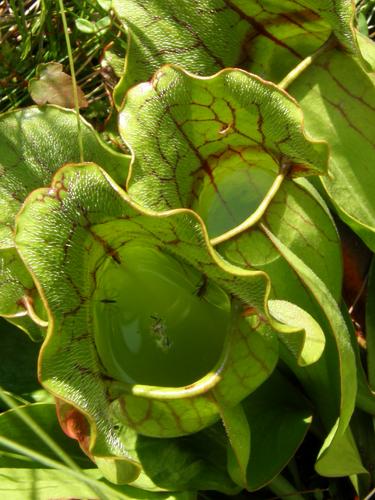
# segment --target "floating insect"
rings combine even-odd
[[[167,328],[165,323],[161,317],[157,314],[152,314],[150,317],[151,321],[150,326],[150,332],[154,340],[157,345],[163,352],[167,352],[171,347],[172,343],[166,332]]]

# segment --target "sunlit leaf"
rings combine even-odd
[[[113,0],[113,6],[120,18],[128,28],[130,41],[126,64],[127,70],[116,90],[115,97],[118,107],[129,88],[136,83],[148,80],[159,67],[167,63],[173,63],[200,75],[210,75],[225,67],[241,67],[272,81],[279,81],[302,60],[321,46],[333,31],[340,41],[354,53],[359,52],[353,28],[354,4],[349,0],[293,1],[295,0],[264,2],[253,0],[202,0],[193,9],[190,1],[183,0],[176,3],[170,0]]]
[[[15,216],[27,195],[36,188],[48,185],[54,172],[65,163],[71,161],[79,161],[80,156],[77,138],[77,122],[74,112],[51,106],[39,107],[32,107],[4,114],[0,119],[0,143],[2,154],[0,161],[0,313],[16,321],[35,338],[41,335],[39,327],[26,323],[25,297],[36,309],[42,318],[44,314],[33,280],[18,256],[14,248],[13,233]],[[119,183],[124,183],[128,170],[129,160],[127,156],[115,152],[102,142],[97,134],[88,123],[81,119],[81,130],[85,160],[96,161],[104,166]]]
[[[134,155],[127,185],[130,195],[143,205],[157,210],[182,207],[191,208],[201,216],[205,223],[212,243],[227,260],[246,269],[262,269],[270,275],[274,297],[295,301],[304,308],[303,298],[310,300],[291,268],[284,265],[278,253],[257,228],[257,223],[263,216],[290,248],[297,252],[330,287],[338,299],[341,292],[341,251],[336,230],[326,207],[314,190],[306,184],[297,184],[289,178],[324,170],[326,155],[325,145],[311,141],[305,136],[300,111],[296,104],[274,86],[244,72],[225,70],[210,78],[197,78],[173,67],[165,67],[156,74],[151,82],[134,87],[127,95],[120,116],[120,131]],[[320,334],[321,341],[306,348],[311,350],[308,359],[317,361],[325,343]],[[293,351],[299,357],[306,338],[297,340],[301,345]]]
[[[294,176],[323,173],[326,167],[327,153],[326,143],[311,141],[304,133],[301,111],[296,103],[274,85],[255,76],[239,70],[225,70],[210,78],[197,78],[177,68],[167,66],[156,73],[151,82],[134,87],[128,94],[120,116],[119,131],[133,153],[132,167],[128,184],[130,195],[145,206],[158,210],[181,207],[192,208],[205,220],[211,239],[243,221],[247,215],[255,211],[275,182],[278,174]],[[256,187],[252,193],[252,181]]]
[[[199,219],[190,211],[177,211],[167,216],[145,212],[133,204],[114,182],[95,166],[66,167],[58,172],[50,188],[35,191],[30,195],[17,222],[17,247],[36,279],[47,303],[51,324],[41,360],[41,380],[52,392],[82,409],[95,423],[97,437],[92,436],[90,451],[95,455],[116,454],[126,459],[129,455],[116,435],[115,422],[119,419],[148,435],[174,436],[197,431],[218,419],[219,413],[208,392],[213,386],[221,401],[235,404],[262,383],[272,371],[277,359],[277,340],[271,329],[259,324],[257,317],[241,318],[241,307],[230,312],[231,305],[225,290],[237,294],[238,298],[255,304],[267,315],[265,296],[267,292],[267,278],[261,273],[241,270],[224,263],[210,247]],[[130,327],[134,313],[141,323],[142,338],[135,329],[133,342],[142,342],[138,355],[114,335],[121,323]],[[126,263],[138,258],[141,252],[144,264],[137,275],[128,274]],[[42,251],[47,240],[53,252]],[[159,268],[160,277],[151,273],[153,268]],[[249,350],[247,358],[243,359],[243,347]],[[170,310],[171,293],[176,305]],[[171,272],[176,284],[170,285]],[[232,369],[231,363],[237,364],[238,371]],[[200,328],[204,328],[205,336],[200,336]],[[110,324],[110,334],[103,335]],[[161,277],[168,271],[167,281]],[[141,417],[149,411],[149,418]],[[121,352],[121,365],[117,357]],[[193,339],[191,331],[197,332]]]
[[[328,141],[330,145],[330,153],[328,175],[321,178],[323,185],[340,216],[365,242],[373,251],[375,247],[375,179],[370,165],[375,152],[375,88],[373,75],[365,72],[360,63],[345,52],[338,49],[331,49],[319,57],[288,89],[298,100],[304,112],[306,128],[315,138]],[[366,45],[366,58],[375,57],[375,44],[369,40]]]

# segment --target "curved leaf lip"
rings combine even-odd
[[[299,334],[298,337],[303,339],[299,346],[290,347],[290,351],[294,351],[299,366],[307,366],[317,362],[320,358],[324,350],[326,342],[325,335],[318,322],[311,316],[307,314],[304,310],[293,304],[280,300],[269,300],[269,308],[274,318],[286,325],[293,322],[296,326],[296,330]],[[285,337],[286,344],[291,340],[290,337]],[[287,326],[287,333],[290,333],[290,327]],[[308,345],[312,346],[311,350],[305,347]],[[299,333],[302,331],[302,335]]]
[[[202,377],[190,384],[178,387],[170,387],[156,386],[141,384],[130,384],[114,382],[110,390],[116,392],[118,387],[120,393],[125,392],[129,393],[135,396],[140,396],[145,398],[161,400],[171,400],[193,398],[207,393],[213,389],[219,384],[222,379],[222,373],[226,367],[230,352],[230,329],[228,329],[221,355],[214,368]]]
[[[327,8],[327,16],[321,16],[328,21],[332,29],[332,34],[340,46],[357,58],[362,66],[367,72],[371,72],[371,64],[366,59],[362,51],[361,46],[358,40],[358,31],[356,27],[356,22],[357,16],[356,11],[357,9],[355,0],[331,0],[335,4],[333,7],[337,16],[338,24],[337,29],[329,19],[329,12]],[[319,14],[321,13],[322,9],[311,7],[314,10]]]
[[[225,363],[228,356],[228,352],[224,352],[218,367],[211,371],[203,377],[189,385],[174,388],[137,384],[132,385],[114,383],[115,388],[118,384],[123,391],[127,389],[129,390],[127,391],[135,396],[140,396],[152,399],[165,400],[171,399],[170,400],[190,398],[204,394],[214,388],[221,381],[221,373],[225,367]]]
[[[328,170],[329,146],[327,141],[316,139],[309,134],[305,126],[303,112],[301,107],[297,100],[284,89],[280,87],[272,81],[266,80],[257,75],[240,68],[232,67],[224,68],[209,76],[201,76],[187,70],[175,64],[166,64],[156,71],[149,81],[137,84],[128,89],[125,96],[119,111],[119,128],[121,132],[121,123],[122,117],[121,112],[124,108],[129,94],[138,88],[142,88],[147,91],[156,87],[159,80],[166,70],[174,70],[193,79],[203,81],[209,81],[226,74],[235,73],[242,74],[277,92],[290,101],[298,110],[300,116],[302,133],[305,139],[309,142],[325,149],[324,170],[316,169],[311,175],[317,174],[322,175],[327,174]],[[135,156],[134,150],[127,140],[123,136],[123,140],[131,153],[131,160],[128,175],[126,182],[126,189],[128,192],[133,175]],[[296,165],[295,172],[295,176],[306,175],[305,173],[308,168],[302,165]]]
[[[201,226],[205,241],[206,247],[216,264],[227,272],[240,277],[259,276],[263,276],[266,282],[266,287],[263,306],[263,311],[259,312],[260,316],[264,313],[268,322],[274,329],[280,333],[294,333],[301,332],[301,328],[295,326],[291,327],[272,316],[269,310],[268,304],[271,291],[271,282],[269,276],[264,271],[247,270],[232,264],[225,260],[215,248],[209,236],[204,222],[200,215],[193,210],[186,208],[178,208],[159,212],[143,207],[137,203],[119,186],[115,182],[105,171],[101,171],[116,192],[130,205],[141,213],[156,217],[168,217],[180,213],[188,213],[195,217]],[[190,397],[216,385],[220,380],[220,374],[225,367],[227,354],[228,349],[224,345],[223,354],[215,368],[204,377],[193,384],[179,388],[172,389],[141,385],[133,386],[132,390],[133,394],[167,399],[179,397]],[[302,351],[304,346],[303,342],[297,356],[299,363],[303,365]],[[324,343],[322,348],[315,358],[313,362],[318,360],[324,348]],[[304,340],[308,338],[305,330],[303,336]]]
[[[29,194],[16,217],[16,236],[18,221],[29,201],[38,196],[42,196],[52,192],[54,183],[58,182],[65,169],[76,168],[95,167],[123,200],[141,214],[157,218],[171,217],[177,214],[188,214],[196,219],[202,229],[206,248],[214,263],[226,273],[241,278],[247,278],[256,276],[264,278],[265,288],[262,309],[259,313],[275,330],[283,333],[301,331],[294,327],[290,328],[274,319],[268,310],[268,301],[271,289],[271,284],[268,275],[262,271],[246,270],[236,266],[224,260],[211,244],[204,222],[198,214],[191,209],[181,208],[159,212],[140,206],[113,180],[111,176],[100,167],[90,162],[81,164],[67,164],[57,170],[52,179],[50,187],[38,189]],[[224,368],[226,363],[228,349],[224,346],[223,353],[214,370],[212,370],[205,376],[192,384],[178,388],[158,387],[139,385],[121,384],[124,388],[128,387],[134,394],[152,398],[165,399],[187,398],[195,396],[215,386],[221,379],[220,375]],[[38,363],[38,377],[41,382],[43,378],[41,363],[45,349],[54,334],[54,315],[48,303],[42,285],[28,265],[20,251],[20,255],[33,278],[48,315],[48,327],[46,337],[41,348]],[[56,393],[56,397],[62,397]]]
[[[44,292],[43,286],[28,265],[26,264],[35,282],[47,312],[48,316],[48,328],[46,337],[41,348],[38,360],[38,377],[42,385],[51,393],[60,399],[70,404],[85,415],[89,421],[90,425],[90,438],[89,451],[95,456],[113,457],[110,455],[104,455],[95,451],[97,444],[98,437],[101,431],[98,427],[94,416],[89,413],[76,402],[62,396],[56,388],[51,388],[48,379],[43,381],[43,369],[42,362],[45,351],[52,338],[55,333],[55,316],[50,307]],[[28,202],[38,195],[47,195],[53,188],[53,182],[67,169],[71,167],[78,168],[83,168],[94,165],[91,163],[77,165],[73,164],[62,167],[54,174],[51,187],[38,189],[29,194],[16,218],[18,222]],[[107,173],[95,165],[95,167],[107,181],[125,201],[137,208],[139,207],[131,201],[124,192]],[[176,400],[177,394],[172,394],[162,387],[158,388],[153,388],[158,392],[149,394],[151,396],[159,398],[164,391],[165,398],[172,398]],[[176,213],[186,212],[185,208],[180,210],[170,211],[162,214],[147,210],[141,212],[158,217],[167,217]],[[263,276],[266,281],[267,279],[266,275],[261,272],[242,271],[239,267],[238,272],[238,276],[249,276],[258,275]],[[179,396],[182,397],[194,396],[194,386],[192,385],[188,391],[186,387],[181,388]],[[210,374],[203,383],[208,383],[212,385],[219,380],[219,376]],[[125,450],[122,450],[117,460],[123,460],[134,463]],[[222,260],[216,254],[215,250],[210,247],[211,254],[219,263]],[[149,387],[139,387],[140,392]],[[202,382],[198,389],[202,390]],[[24,261],[24,257],[21,251],[21,257]],[[208,236],[205,235],[206,240],[208,243]],[[17,224],[16,225],[16,235],[17,233]]]
[[[38,318],[34,309],[35,299],[40,306],[40,299],[34,295],[35,289],[33,284],[23,276],[24,266],[19,260],[15,247],[13,230],[15,223],[15,217],[22,204],[24,195],[36,187],[41,187],[49,184],[52,170],[57,166],[63,165],[65,160],[79,159],[73,149],[77,139],[72,132],[68,141],[62,132],[63,128],[71,125],[72,120],[76,124],[75,111],[56,105],[47,104],[42,106],[33,105],[5,112],[0,117],[0,141],[4,148],[4,155],[0,162],[4,169],[1,181],[2,188],[0,197],[8,208],[0,216],[0,282],[0,317],[13,318],[30,317],[30,325],[46,327],[43,319]],[[130,157],[113,149],[104,142],[89,122],[80,116],[87,155],[102,156],[111,160],[113,169],[118,169],[119,176],[123,170],[123,179],[115,177],[118,182],[125,183]],[[7,252],[14,251],[14,256],[10,259]],[[6,305],[2,299],[1,294],[5,297]],[[54,143],[53,138],[57,139],[58,144]],[[21,328],[27,332],[25,325]],[[42,132],[47,132],[45,137]],[[42,317],[42,311],[38,311]]]
[[[78,443],[83,452],[95,463],[97,459],[108,460],[125,463],[129,466],[132,466],[132,477],[130,477],[128,482],[130,483],[136,480],[140,474],[142,470],[141,464],[132,458],[125,450],[124,456],[117,456],[108,454],[96,453],[95,449],[98,433],[96,422],[89,413],[80,408],[72,402],[65,399],[59,395],[53,394],[55,398],[56,415],[62,430],[69,437],[78,441]],[[78,419],[78,426],[74,425],[74,421],[71,422],[71,426],[65,419],[61,411],[61,402],[66,404],[71,408],[75,419]]]
[[[266,280],[266,287],[263,308],[268,320],[274,328],[285,331],[287,327],[273,318],[269,313],[268,308],[268,298],[271,292],[271,285],[270,280],[267,274],[261,271],[249,271],[233,265],[223,259],[217,251],[213,247],[202,218],[195,211],[185,208],[179,208],[158,212],[142,206],[137,203],[104,171],[100,169],[102,174],[115,191],[121,196],[123,200],[140,213],[146,215],[157,218],[172,217],[177,214],[187,213],[195,217],[201,226],[205,241],[206,248],[216,265],[225,271],[240,277],[261,276]],[[221,356],[215,367],[204,376],[191,384],[184,386],[172,388],[139,384],[120,384],[125,388],[126,386],[133,395],[141,396],[153,399],[182,399],[194,397],[204,393],[215,387],[221,380],[221,374],[226,366],[229,352],[229,333],[228,331]]]
[[[257,308],[254,312],[260,319],[272,326],[275,330],[285,333],[291,333],[296,331],[296,327],[290,328],[280,323],[271,316],[268,310],[268,300],[270,293],[270,281],[268,275],[261,271],[246,270],[228,263],[218,254],[211,244],[205,227],[200,217],[192,210],[183,208],[161,212],[157,212],[140,206],[100,167],[92,163],[66,165],[55,173],[50,187],[38,189],[28,196],[16,218],[16,235],[15,240],[22,259],[31,272],[48,314],[48,328],[46,338],[42,345],[38,361],[38,376],[41,383],[49,392],[68,403],[86,416],[90,424],[89,452],[95,457],[103,456],[108,457],[119,456],[118,460],[125,460],[127,466],[134,465],[134,461],[126,450],[117,432],[113,426],[114,421],[109,412],[109,406],[101,408],[93,407],[90,412],[90,405],[85,405],[85,390],[75,398],[73,392],[65,396],[59,392],[63,389],[64,381],[54,377],[52,366],[46,367],[44,362],[47,349],[52,345],[57,333],[56,329],[59,323],[56,313],[50,306],[43,285],[32,271],[31,266],[20,247],[22,240],[17,238],[20,225],[20,219],[29,206],[37,197],[49,195],[53,195],[56,183],[60,181],[62,176],[69,178],[68,172],[78,174],[80,169],[84,172],[95,172],[97,179],[101,178],[116,194],[122,200],[139,213],[157,218],[168,217],[180,214],[187,214],[198,222],[202,232],[202,244],[214,263],[233,280],[233,275],[245,284],[248,278],[256,276],[260,277],[264,286],[259,289]],[[216,366],[216,372],[210,372],[204,377],[187,386],[173,388],[136,385],[130,386],[125,390],[125,384],[121,388],[123,397],[130,393],[141,398],[152,400],[159,400],[159,404],[166,400],[178,400],[192,398],[204,393],[206,400],[211,398],[211,388],[214,397],[216,390],[220,390],[221,373],[226,366],[226,362],[229,350],[224,348],[221,363]],[[102,380],[100,393],[104,403],[109,405],[112,399],[116,400],[120,397],[121,393],[116,395],[112,398],[110,384],[105,384]],[[213,401],[210,413],[210,423],[216,414]],[[236,399],[245,397],[242,393],[233,395]],[[244,301],[238,295],[240,306],[244,307]],[[100,366],[98,373],[106,375]],[[105,451],[100,447],[105,443]],[[249,389],[244,387],[247,395]],[[229,334],[227,340],[229,344]]]
[[[40,384],[51,394],[56,398],[70,405],[74,408],[86,418],[89,424],[89,442],[88,446],[81,446],[82,449],[94,462],[96,458],[112,460],[119,462],[124,462],[128,464],[128,467],[133,467],[133,474],[130,482],[135,481],[141,473],[141,465],[132,458],[130,456],[126,449],[122,446],[121,454],[120,456],[108,453],[104,454],[95,452],[99,431],[95,419],[81,407],[76,404],[72,401],[66,399],[60,394],[55,391],[50,389],[48,382],[44,383],[42,379],[42,369],[41,365],[44,350],[47,346],[49,340],[53,334],[54,326],[54,319],[44,295],[43,290],[31,269],[26,266],[34,280],[34,282],[44,305],[48,316],[48,321],[46,326],[47,332],[40,349],[37,364],[37,376]],[[50,188],[39,188],[28,195],[15,219],[17,219],[29,197],[35,192],[46,192]],[[20,254],[22,260],[22,255]]]
[[[268,281],[268,275],[262,271],[253,271],[245,270],[226,261],[222,257],[211,245],[207,230],[202,218],[194,210],[187,208],[177,208],[161,211],[157,211],[144,207],[139,204],[128,195],[125,190],[114,181],[104,170],[99,167],[102,174],[115,191],[122,197],[124,201],[141,214],[157,218],[171,217],[177,214],[189,214],[197,219],[202,229],[204,235],[206,247],[216,264],[225,271],[235,275],[243,277],[250,276],[264,276]]]

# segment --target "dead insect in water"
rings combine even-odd
[[[171,347],[172,343],[168,336],[166,332],[167,328],[165,323],[161,317],[157,313],[150,316],[151,321],[150,328],[150,332],[154,340],[157,345],[163,352],[167,352]]]

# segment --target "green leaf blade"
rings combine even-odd
[[[224,67],[240,67],[258,74],[269,80],[279,81],[302,60],[320,47],[328,38],[332,30],[342,43],[354,53],[359,53],[353,27],[354,5],[348,0],[331,0],[318,2],[304,1],[273,2],[270,6],[255,1],[233,0],[205,0],[200,2],[199,9],[191,9],[191,4],[185,0],[179,2],[178,7],[171,0],[152,0],[147,2],[138,0],[115,0],[112,6],[129,31],[130,43],[126,61],[127,71],[115,91],[116,105],[120,106],[127,90],[134,84],[148,80],[159,67],[167,63],[179,65],[192,72],[205,76],[211,75]]]
[[[323,55],[291,85],[289,90],[300,102],[304,112],[306,128],[314,137],[329,141],[331,148],[328,175],[321,178],[324,187],[330,199],[337,209],[340,216],[365,242],[370,248],[374,249],[374,227],[375,209],[374,202],[375,182],[369,164],[374,155],[374,142],[375,124],[374,120],[375,98],[375,89],[373,79],[354,58],[338,49],[332,49]],[[370,52],[374,52],[375,43],[371,42]]]
[[[244,204],[237,207],[238,199],[228,183],[235,176],[239,176],[238,185],[245,185],[246,174],[251,177],[254,165],[260,167],[262,177],[260,190],[264,196],[281,170],[290,170],[290,175],[307,175],[325,171],[327,152],[325,143],[310,140],[304,133],[301,111],[294,101],[272,84],[242,71],[227,69],[210,78],[198,78],[175,67],[165,67],[155,75],[152,83],[141,84],[130,91],[120,114],[120,132],[132,151],[133,159],[127,187],[131,196],[144,206],[159,210],[181,207],[192,208],[204,217],[211,237],[213,232],[224,232],[225,228],[210,228],[210,220],[218,219],[218,215],[233,227],[243,221],[244,214],[251,212],[257,205],[252,191],[241,194],[240,203]],[[213,199],[207,207],[207,199]]]
[[[324,285],[314,273],[267,229],[263,225],[263,229],[272,242],[282,253],[288,262],[292,266],[309,289],[320,305],[330,326],[331,330],[329,337],[327,332],[327,344],[330,354],[325,360],[328,365],[328,370],[335,375],[325,381],[326,389],[332,386],[334,379],[336,389],[327,391],[339,400],[331,406],[331,417],[328,417],[328,413],[324,416],[327,409],[320,408],[320,414],[325,420],[327,427],[332,426],[320,452],[316,465],[317,470],[323,475],[332,475],[332,469],[337,463],[337,454],[342,446],[346,445],[350,446],[350,442],[346,441],[349,422],[354,409],[357,390],[356,367],[355,358],[346,326],[336,303]],[[355,448],[352,452],[353,461],[348,463],[341,463],[335,470],[335,475],[346,475],[358,472],[358,462]],[[321,406],[322,400],[322,393],[315,399],[321,388],[315,396],[311,393],[315,403]],[[337,365],[336,369],[333,360],[337,356]],[[328,398],[328,392],[324,396]]]
[[[42,319],[45,314],[32,278],[19,258],[14,248],[13,230],[15,217],[27,195],[34,189],[48,185],[54,172],[63,164],[70,161],[79,161],[80,156],[77,138],[77,124],[74,112],[51,106],[45,106],[40,108],[32,107],[3,114],[0,119],[0,143],[3,154],[0,164],[2,174],[0,182],[0,314],[12,318],[28,314],[23,304],[25,297],[35,305],[37,313]],[[82,120],[82,135],[85,155],[88,160],[95,160],[103,163],[103,165],[119,183],[124,183],[128,172],[129,158],[110,149],[99,137],[88,123]],[[35,337],[40,336],[34,329],[39,327],[26,326],[27,330]]]
[[[118,424],[132,427],[141,433],[162,437],[185,435],[212,424],[220,416],[217,406],[210,401],[209,390],[214,386],[233,404],[244,398],[270,375],[277,361],[278,353],[276,336],[269,326],[265,334],[255,332],[260,325],[255,316],[253,324],[241,318],[241,307],[233,315],[241,319],[242,331],[236,329],[229,346],[224,348],[216,367],[205,377],[185,387],[154,387],[113,380],[115,376],[108,365],[103,368],[103,357],[99,358],[94,336],[87,325],[92,325],[97,301],[88,301],[86,297],[95,298],[96,288],[103,291],[98,270],[106,262],[117,267],[119,273],[126,245],[135,238],[140,242],[165,251],[194,267],[215,283],[246,301],[254,304],[267,316],[265,296],[269,291],[266,276],[261,273],[241,270],[224,262],[211,248],[200,220],[192,212],[183,210],[162,214],[141,209],[97,165],[67,165],[56,173],[51,187],[34,191],[29,197],[17,219],[16,245],[22,257],[33,272],[48,307],[50,326],[41,355],[40,368],[41,380],[50,392],[67,401],[88,417],[91,428],[89,452],[99,459],[112,460],[116,456],[120,466],[137,468],[137,464],[119,435]],[[200,300],[218,302],[221,296],[209,283]],[[246,364],[252,371],[252,377],[241,380],[235,369],[238,364],[241,374]],[[120,395],[124,398],[128,411],[134,401],[134,412],[127,421],[126,411],[121,412]],[[243,360],[240,342],[251,344],[252,355]],[[46,240],[54,251],[47,254],[43,251]],[[229,391],[237,381],[242,382],[236,391]],[[112,304],[114,300],[104,295],[106,304]],[[114,410],[120,404],[119,414]],[[86,202],[82,206],[82,194]],[[114,317],[112,309],[107,313]],[[142,402],[147,405],[143,411]]]

